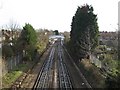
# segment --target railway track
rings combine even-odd
[[[62,50],[61,45],[59,42],[57,42],[53,45],[48,58],[44,63],[40,71],[35,83],[33,87],[33,90],[38,89],[38,88],[42,90],[42,89],[51,88],[69,89],[73,89],[73,87],[70,77],[68,70],[63,60],[62,54]]]
[[[62,54],[62,50],[61,45],[58,45],[58,59],[59,57],[58,62],[58,67],[59,75],[58,73],[59,77],[59,84],[60,86],[58,87],[67,89],[70,88],[68,89],[73,89],[72,83],[70,78],[68,70],[63,60]]]
[[[38,76],[34,85],[33,90],[37,88],[43,89],[46,88],[51,88],[51,84],[53,76],[53,60],[54,56],[55,48],[52,48],[49,56],[47,61],[43,64],[42,69],[40,71]]]

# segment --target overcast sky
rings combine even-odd
[[[18,23],[21,27],[24,26],[25,23],[29,23],[36,29],[43,28],[55,30],[64,31],[69,31],[71,30],[70,26],[72,21],[72,18],[76,11],[78,6],[80,6],[87,3],[88,5],[92,5],[94,9],[94,13],[97,14],[98,20],[99,30],[102,31],[114,31],[118,28],[117,23],[118,25],[118,1],[120,0],[0,0],[0,28],[5,27],[5,25],[9,24],[9,23],[12,19],[13,21]]]

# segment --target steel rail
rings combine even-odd
[[[52,74],[51,76],[52,72],[51,74],[52,70],[51,72],[52,68],[53,61],[55,49],[53,46],[50,52],[50,56],[49,54],[48,60],[46,60],[42,67],[38,76],[34,85],[33,90],[37,88],[44,89],[45,88],[49,88],[50,84],[49,83],[51,80]]]
[[[59,70],[59,78],[60,82],[59,80],[60,86],[60,88],[68,89],[69,87],[69,89],[73,89],[73,88],[70,78],[67,68],[64,62],[63,61],[62,53],[62,49],[59,43],[58,50],[58,54],[59,60],[58,58]]]

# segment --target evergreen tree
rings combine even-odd
[[[55,30],[54,33],[55,35],[59,35],[59,34],[58,30]]]
[[[75,15],[76,16],[73,16],[71,27],[70,38],[70,43],[72,46],[72,51],[74,55],[75,53],[75,57],[77,57],[79,59],[83,58],[89,55],[90,55],[90,54],[94,49],[97,46],[98,42],[98,30],[97,17],[98,16],[93,13],[93,7],[88,5],[85,5],[81,7],[78,7],[76,12]]]
[[[33,26],[29,24],[25,24],[25,26],[24,26],[18,41],[20,43],[18,43],[20,48],[22,51],[25,50],[26,57],[30,59],[32,59],[34,54],[34,52],[36,48],[37,39],[37,35],[33,27],[31,27]]]

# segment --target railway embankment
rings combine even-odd
[[[87,83],[88,88],[90,84],[90,87],[95,88],[105,88],[105,77],[103,77],[103,76],[100,72],[98,68],[94,65],[87,59],[82,59],[84,60],[77,62],[79,63],[74,62],[73,58],[72,57],[67,50],[66,47],[64,47],[66,51],[69,55],[68,54],[68,58],[71,57],[72,61],[80,72],[81,72],[84,77],[83,79],[83,83],[87,81],[88,85]],[[86,80],[84,80],[85,77]],[[71,69],[72,71],[72,68]]]
[[[39,70],[42,66],[42,65],[44,62],[44,60],[47,56],[50,50],[50,48],[46,49],[44,53],[41,55],[40,56],[39,60],[35,63],[36,62],[33,63],[29,63],[28,61],[28,66],[31,66],[26,68],[29,68],[25,70],[27,71],[25,72],[23,72],[20,77],[17,78],[15,82],[12,83],[11,88],[15,88],[13,89],[18,88],[16,89],[23,88],[32,88],[36,79],[39,72]],[[10,88],[9,86],[8,88]]]

